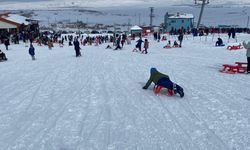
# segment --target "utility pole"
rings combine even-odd
[[[247,23],[246,29],[247,28],[249,27],[250,16],[248,16]]]
[[[128,22],[128,26],[127,24],[128,28],[127,30],[128,30],[129,33],[130,26],[131,22],[130,24],[131,20],[129,17]]]
[[[139,12],[139,27],[141,24],[141,14]]]
[[[156,16],[152,13],[154,13],[154,7],[150,7],[150,26],[152,29],[153,25],[153,18]]]
[[[198,30],[201,22],[201,21],[204,9],[206,4],[209,4],[209,0],[195,0],[195,4],[201,4],[201,9],[198,22],[197,24],[197,28]]]

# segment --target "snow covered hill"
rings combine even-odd
[[[99,150],[164,150],[168,149],[213,150],[250,150],[250,110],[249,75],[241,74],[224,74],[218,71],[224,63],[233,63],[237,61],[246,61],[245,50],[229,51],[224,47],[214,47],[215,40],[219,35],[215,35],[207,38],[186,36],[182,48],[172,49],[163,49],[165,42],[157,42],[148,37],[150,46],[148,55],[132,52],[136,42],[132,41],[132,45],[125,45],[124,49],[116,51],[105,49],[107,44],[96,46],[88,46],[82,47],[82,57],[75,59],[73,47],[66,46],[61,48],[56,44],[52,50],[35,45],[37,61],[32,61],[24,44],[10,46],[10,50],[5,52],[10,60],[0,63],[0,146],[3,150]],[[170,97],[164,94],[157,96],[152,91],[153,85],[147,90],[142,89],[149,76],[150,67],[155,67],[161,72],[168,74],[172,80],[184,87],[185,97]],[[238,34],[238,41],[249,40],[249,35]],[[168,36],[167,39],[176,40],[176,36]],[[220,35],[226,42],[227,35]],[[4,50],[4,46],[0,44],[0,49]]]
[[[11,12],[23,14],[31,14],[33,18],[40,20],[40,24],[48,26],[48,24],[62,22],[72,22],[81,21],[85,23],[92,24],[96,24],[96,23],[108,25],[121,24],[127,24],[129,23],[133,25],[149,25],[150,20],[149,17],[149,7],[136,8],[138,7],[128,7],[122,6],[124,7],[104,8],[95,8],[73,7],[61,8],[49,10],[24,10],[18,11],[16,10]],[[247,27],[247,19],[250,14],[250,7],[228,7],[224,6],[222,7],[206,7],[204,11],[203,17],[201,23],[207,26],[230,25],[237,25],[240,27]],[[155,8],[154,12],[155,16],[153,20],[153,25],[159,25],[164,22],[164,16],[166,12],[173,13],[181,12],[182,13],[190,13],[194,14],[195,18],[195,22],[197,23],[200,11],[200,7],[188,6],[169,6],[167,7],[161,7]],[[5,11],[0,11],[0,12],[7,12]]]

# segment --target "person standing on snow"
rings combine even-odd
[[[35,49],[32,44],[30,44],[29,52],[30,56],[31,54],[32,60],[35,60]]]
[[[161,73],[156,70],[158,69],[154,68],[151,68],[150,73],[150,77],[146,84],[143,88],[143,89],[147,89],[153,81],[155,85],[161,86],[167,88],[167,89],[172,91],[176,94],[177,93],[181,96],[179,97],[184,97],[184,92],[183,88],[178,85],[179,84],[174,83],[170,80],[169,76]]]
[[[80,44],[77,38],[75,38],[74,42],[73,42],[76,55],[76,57],[82,56],[81,55],[80,48],[81,50],[80,45]]]
[[[246,53],[248,65],[247,66],[247,72],[249,75],[250,71],[250,40],[247,45],[245,41],[243,43],[244,48],[248,50],[247,51]]]
[[[116,48],[113,50],[117,50],[120,49],[121,51],[122,47],[120,45],[121,41],[121,37],[118,35],[117,34],[116,41]]]
[[[144,51],[146,55],[148,53],[147,50],[149,47],[149,43],[147,39],[145,39],[144,44],[144,50],[141,52],[144,53]]]
[[[6,48],[7,51],[8,49],[9,44],[10,46],[10,41],[7,37],[4,42],[4,44]]]
[[[179,47],[182,47],[183,36],[184,36],[183,32],[184,31],[180,30],[178,38],[179,42],[180,42]]]

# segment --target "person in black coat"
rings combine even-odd
[[[10,46],[10,42],[8,38],[6,40],[5,38],[4,44],[6,48],[7,51],[8,49],[9,44]]]
[[[5,54],[5,53],[0,50],[0,61],[3,60],[7,60],[7,58]]]
[[[77,38],[75,38],[74,42],[73,42],[76,54],[76,57],[82,56],[81,55],[80,51],[81,47],[80,49],[80,44]]]
[[[216,40],[216,45],[214,46],[224,46],[223,42],[221,38],[218,38],[217,42]]]
[[[31,54],[32,60],[35,60],[35,49],[32,44],[30,44],[29,52],[30,56]]]
[[[231,28],[232,37],[234,40],[236,36],[236,32],[234,28]]]
[[[183,35],[184,37],[183,33],[180,33],[178,37],[179,43],[180,41],[179,47],[182,47]]]
[[[117,50],[120,49],[121,51],[122,47],[120,46],[121,38],[122,37],[118,36],[116,42],[116,48],[113,50]]]

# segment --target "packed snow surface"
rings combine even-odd
[[[201,37],[184,36],[183,48],[162,49],[167,42],[158,42],[149,37],[150,46],[148,55],[132,52],[136,42],[132,40],[132,45],[125,45],[123,50],[104,49],[108,44],[103,44],[99,46],[81,46],[82,57],[75,58],[73,48],[66,45],[61,49],[57,43],[51,51],[47,47],[34,45],[36,50],[36,60],[32,61],[28,53],[28,48],[22,43],[18,45],[11,45],[9,51],[5,51],[4,45],[0,45],[1,49],[7,54],[8,61],[0,63],[0,146],[1,150],[168,150],[180,149],[187,150],[250,150],[250,75],[242,74],[227,74],[219,72],[224,63],[233,64],[237,61],[246,62],[245,49],[234,51],[226,50],[226,47],[215,47],[214,44],[217,37],[221,36],[227,45],[227,35],[215,35]],[[155,67],[161,72],[169,75],[172,81],[177,83],[183,87],[185,92],[184,99],[177,96],[170,97],[163,92],[158,96],[153,93],[153,83],[147,91],[142,89],[149,77],[150,67]],[[249,39],[250,35],[237,34],[237,43]],[[177,36],[167,36],[168,39],[177,40]],[[231,39],[229,42],[235,43],[236,41]]]

